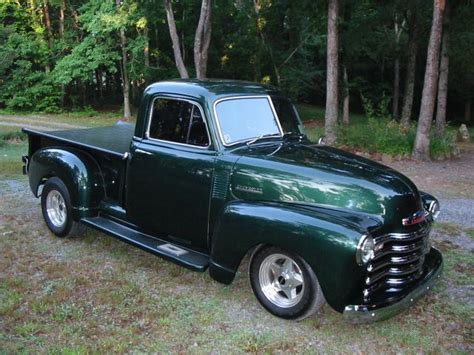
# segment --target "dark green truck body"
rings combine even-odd
[[[74,218],[94,227],[94,218],[101,217],[120,224],[147,237],[155,238],[194,252],[195,258],[182,259],[168,255],[161,255],[192,269],[202,271],[209,267],[211,276],[220,282],[231,283],[243,257],[262,245],[274,245],[297,254],[307,262],[317,276],[327,302],[336,310],[353,318],[370,319],[386,318],[398,312],[423,294],[440,274],[442,267],[442,255],[429,245],[429,233],[433,218],[429,207],[437,200],[430,195],[420,192],[408,178],[390,168],[364,158],[328,146],[313,144],[300,134],[226,145],[219,130],[215,104],[225,98],[282,96],[273,88],[246,82],[189,80],[164,82],[150,85],[144,93],[135,126],[124,123],[111,127],[49,132],[26,131],[29,136],[29,150],[26,165],[32,191],[37,197],[43,183],[50,177],[58,176],[69,189],[74,209]],[[206,147],[162,141],[149,138],[147,132],[155,97],[190,101],[202,110],[209,139]],[[375,240],[376,250],[374,261],[362,265],[355,260],[360,237],[369,233]]]

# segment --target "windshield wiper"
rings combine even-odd
[[[296,139],[298,143],[302,142],[306,137],[307,136],[303,133],[299,132],[288,132],[283,135],[283,138],[292,141]]]
[[[302,140],[305,136],[305,134],[300,132],[288,132],[283,135],[283,138],[287,138],[296,137],[300,140]]]
[[[260,139],[272,137],[281,137],[280,133],[274,133],[270,134],[263,134],[254,138],[246,143],[247,146],[249,146],[254,143],[260,140]]]

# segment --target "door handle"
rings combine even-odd
[[[136,153],[139,153],[147,155],[153,155],[152,153],[138,148],[138,149],[135,150]]]

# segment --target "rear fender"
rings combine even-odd
[[[73,208],[73,217],[76,221],[83,217],[93,216],[97,214],[97,209],[100,201],[104,198],[105,194],[104,185],[99,165],[90,155],[81,151],[73,149],[55,148],[45,148],[37,151],[33,154],[29,167],[29,182],[31,190],[36,197],[40,197],[39,188],[49,177],[57,177],[61,179],[68,189],[70,195]]]
[[[355,253],[360,237],[367,231],[366,226],[345,218],[335,216],[334,213],[328,214],[323,211],[293,205],[270,203],[251,203],[239,201],[233,201],[226,206],[216,227],[211,246],[211,260],[210,273],[213,278],[224,283],[231,283],[242,259],[247,252],[253,248],[263,245],[274,245],[299,255],[308,263],[316,274],[326,299],[333,308],[342,312],[345,306],[361,295],[365,269],[356,264]]]

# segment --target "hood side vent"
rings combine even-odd
[[[225,170],[215,171],[214,178],[212,188],[212,198],[219,199],[226,199],[227,195],[227,191],[229,184],[230,175],[229,171]]]

